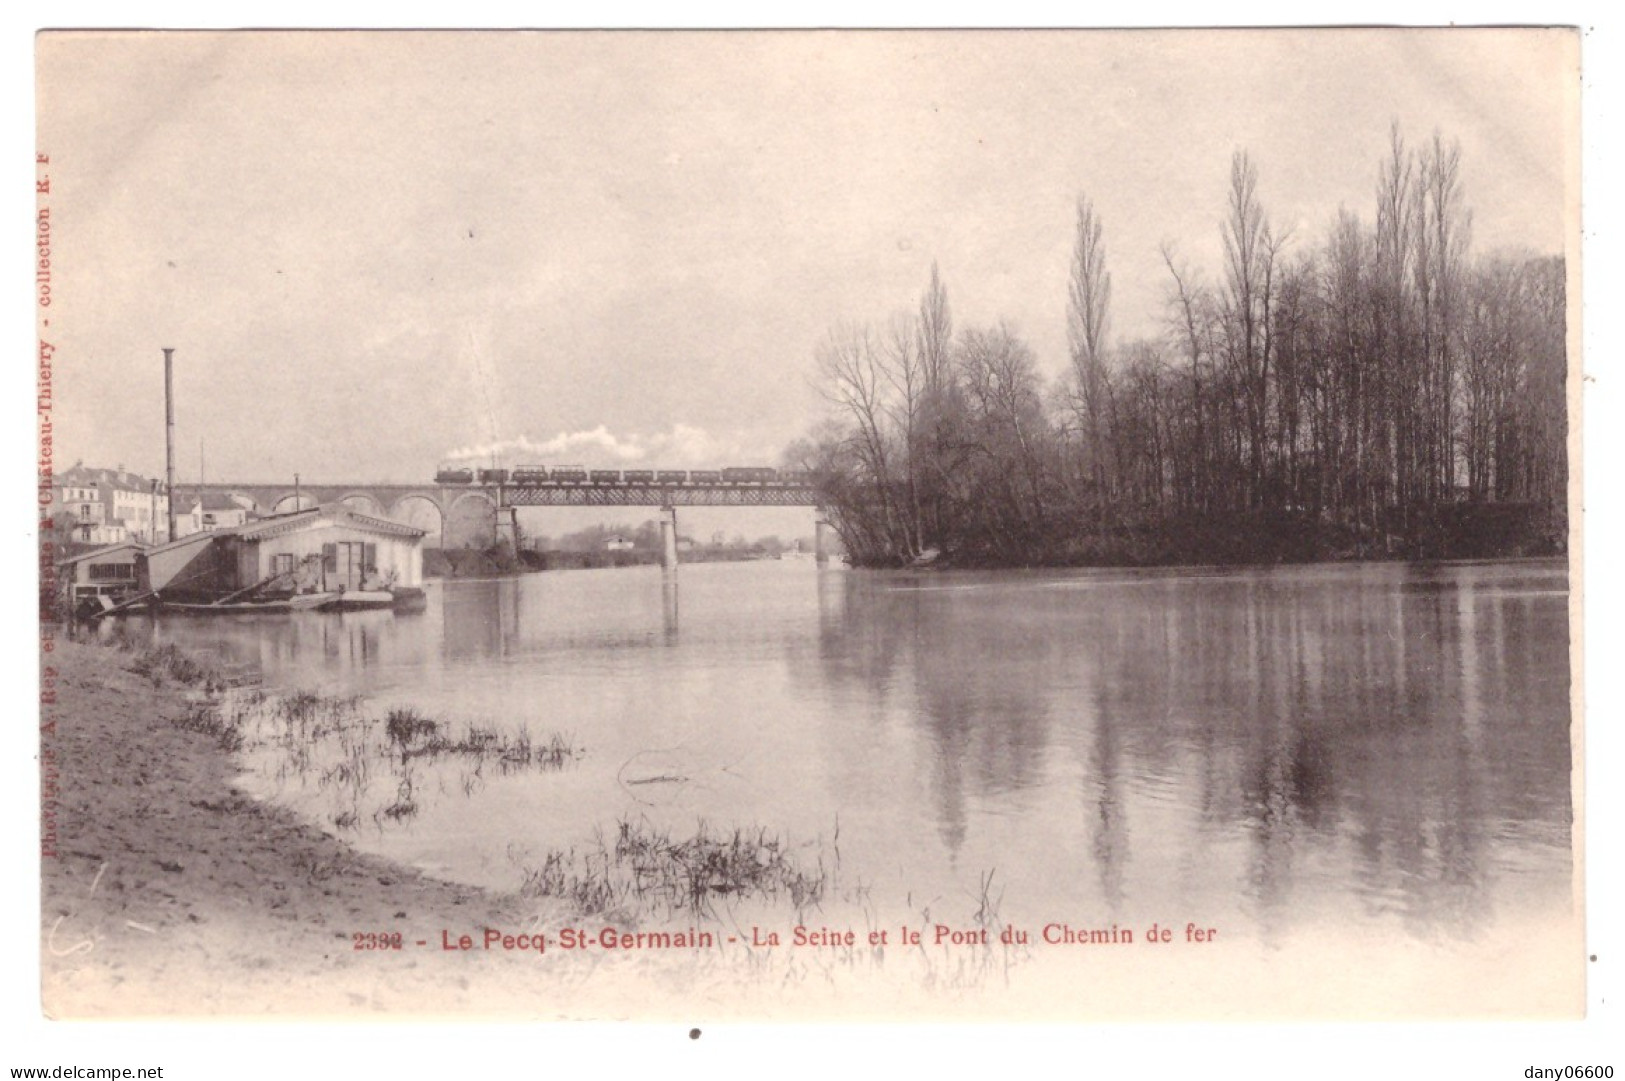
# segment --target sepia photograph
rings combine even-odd
[[[1445,29],[310,31],[43,30],[35,39],[35,337],[39,657],[39,1011],[55,1021],[150,1019],[1173,1022],[1582,1020],[1587,1002],[1580,541],[1580,40],[1575,27]]]

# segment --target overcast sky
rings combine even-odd
[[[1052,374],[1065,364],[1065,291],[1077,195],[1091,195],[1104,221],[1116,339],[1160,333],[1166,277],[1157,248],[1165,238],[1214,278],[1231,151],[1252,153],[1267,214],[1304,246],[1318,243],[1340,204],[1368,218],[1391,120],[1416,142],[1437,130],[1460,141],[1475,247],[1563,251],[1567,121],[1575,40],[1563,31],[1175,32],[45,35],[39,43],[40,149],[51,155],[54,297],[59,443],[68,460],[163,470],[162,345],[175,347],[180,477],[196,478],[202,444],[209,479],[421,480],[449,457],[501,448],[505,463],[679,466],[771,464],[824,408],[810,384],[815,347],[831,326],[913,308],[936,260],[959,328],[1009,320]]]

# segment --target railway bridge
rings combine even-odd
[[[804,506],[816,509],[817,557],[823,562],[831,548],[829,523],[814,487],[802,481],[704,482],[663,483],[617,480],[568,481],[550,480],[527,483],[437,483],[417,484],[379,483],[246,483],[214,482],[198,485],[177,485],[178,509],[195,496],[233,497],[253,505],[249,508],[260,515],[279,514],[339,502],[357,512],[407,524],[425,531],[433,548],[479,548],[519,536],[517,510],[522,507],[573,506],[628,507],[659,507],[665,564],[676,564],[677,508],[701,506]]]

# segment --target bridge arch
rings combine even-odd
[[[493,498],[481,491],[467,491],[457,495],[445,510],[444,546],[448,548],[485,548],[495,543],[497,532],[497,504]]]
[[[275,514],[289,513],[298,510],[312,509],[319,506],[319,500],[307,493],[296,494],[290,491],[284,494],[275,500],[271,507],[270,513]]]
[[[428,547],[450,547],[446,534],[447,517],[440,503],[428,494],[408,494],[395,501],[390,508],[387,516],[390,520],[426,531],[423,544]]]
[[[374,517],[384,517],[385,513],[383,505],[380,499],[372,493],[363,491],[354,491],[341,496],[338,502],[357,513]]]

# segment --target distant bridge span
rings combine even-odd
[[[553,506],[796,506],[817,507],[821,504],[814,489],[804,485],[772,482],[734,485],[718,484],[663,485],[639,483],[507,485],[497,489],[504,507]]]
[[[496,541],[504,527],[512,525],[511,512],[521,507],[568,506],[647,506],[665,508],[701,506],[821,507],[816,490],[806,484],[779,482],[674,484],[551,481],[531,484],[427,484],[363,483],[317,484],[212,482],[200,485],[177,484],[177,510],[190,507],[190,499],[203,494],[251,499],[258,514],[282,513],[329,503],[343,503],[361,513],[388,518],[426,530],[429,545],[445,548],[484,547]]]

